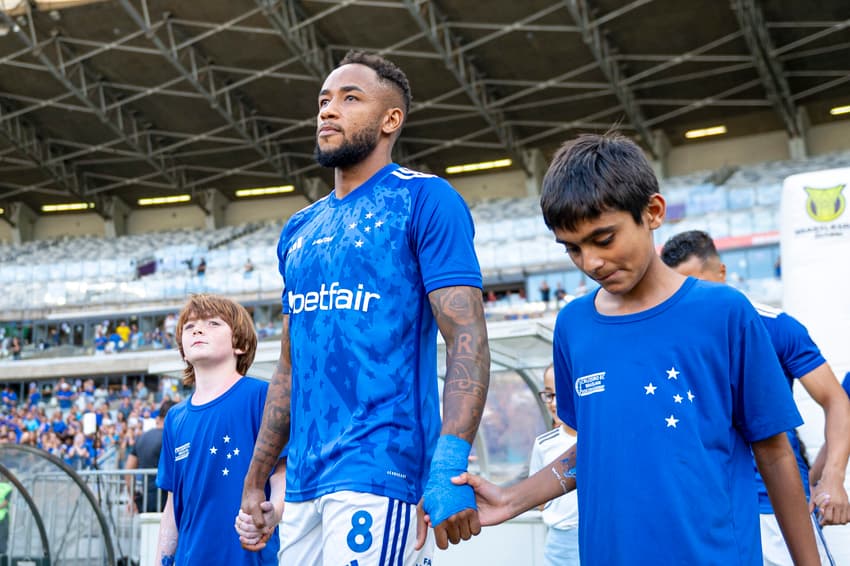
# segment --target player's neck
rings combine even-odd
[[[614,316],[632,314],[646,311],[666,301],[676,293],[686,278],[664,265],[659,256],[652,255],[646,270],[643,275],[633,288],[623,294],[614,294],[607,292],[604,288],[599,291],[595,300],[595,305],[598,312],[603,315]]]
[[[344,198],[367,181],[376,173],[385,166],[391,163],[391,146],[386,148],[384,144],[379,144],[365,159],[358,163],[344,168],[335,168],[334,173],[334,193],[338,199]]]
[[[195,388],[192,398],[192,405],[201,405],[209,402],[219,397],[231,388],[242,376],[236,371],[235,366],[223,365],[209,367],[195,368]]]

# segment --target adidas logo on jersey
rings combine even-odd
[[[364,290],[362,284],[358,284],[357,288],[353,290],[339,287],[339,282],[332,282],[329,287],[322,283],[319,290],[303,293],[287,292],[290,314],[297,314],[303,312],[335,310],[353,310],[368,312],[371,301],[375,301],[381,298],[380,294]]]

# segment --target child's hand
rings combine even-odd
[[[271,502],[266,501],[259,504],[265,520],[265,526],[261,528],[257,527],[251,515],[246,513],[240,509],[235,522],[235,528],[243,548],[252,552],[256,552],[265,547],[267,542],[271,536],[278,521],[276,521],[274,508]]]

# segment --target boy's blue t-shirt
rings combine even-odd
[[[580,514],[579,533],[582,562],[609,566],[645,564],[684,564],[762,565],[757,498],[750,444],[798,426],[801,422],[765,328],[748,300],[732,288],[688,278],[672,297],[647,311],[623,316],[601,316],[594,306],[595,293],[572,301],[558,316],[553,342],[558,412],[563,422],[579,431],[577,475]]]
[[[276,566],[279,538],[276,530],[263,550],[255,553],[242,549],[233,525],[240,507],[244,479],[248,469],[262,418],[268,384],[258,379],[243,377],[221,396],[203,405],[191,405],[191,397],[172,407],[165,418],[161,453],[158,466],[157,485],[162,489],[173,493],[174,514],[178,530],[178,540],[175,564],[231,564]]]
[[[436,357],[436,325],[427,293],[449,286],[481,287],[482,281],[474,249],[471,213],[458,193],[443,179],[389,164],[341,200],[332,193],[293,216],[284,228],[278,247],[279,267],[284,280],[283,311],[289,318],[292,370],[292,409],[286,496],[288,501],[306,501],[334,491],[351,490],[396,498],[414,504],[420,500],[440,426]]]
[[[789,390],[793,390],[793,382],[827,362],[809,335],[808,331],[799,321],[780,310],[765,305],[753,304],[767,330],[788,384]],[[804,489],[807,499],[810,495],[809,480],[809,467],[802,455],[800,440],[795,430],[786,431],[800,471]],[[753,463],[759,492],[759,505],[761,514],[773,514],[774,510],[770,502],[764,481]]]

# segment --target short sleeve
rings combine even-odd
[[[775,341],[781,341],[781,345],[775,344],[777,352],[784,369],[789,377],[793,379],[799,379],[822,365],[826,362],[818,347],[811,338],[806,328],[796,319],[782,312],[776,319]]]
[[[539,443],[536,439],[532,448],[529,464],[529,476],[533,475],[542,468],[545,463],[542,460],[542,453],[539,446]]]
[[[169,415],[166,415],[166,419],[163,431],[162,445],[158,462],[158,467],[156,483],[159,488],[166,491],[174,492],[173,462],[173,444],[169,430]]]
[[[473,242],[474,232],[472,219],[468,208],[462,198],[445,180],[435,177],[423,180],[424,184],[418,192],[413,204],[411,223],[412,246],[418,258],[425,288],[428,293],[440,288],[455,286],[482,287],[482,280]]]
[[[553,342],[553,364],[558,416],[562,422],[574,430],[578,430],[575,406],[575,399],[572,374],[569,363],[568,342],[561,324],[556,324]],[[558,318],[559,323],[565,311],[562,311]]]
[[[803,423],[797,409],[766,329],[748,302],[741,307],[742,312],[730,318],[729,336],[731,341],[730,378],[732,388],[733,420],[736,427],[749,442],[755,442],[795,428]]]

